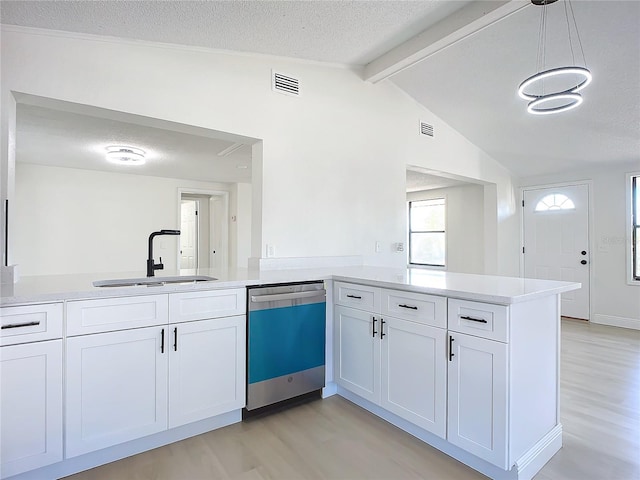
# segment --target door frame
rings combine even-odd
[[[181,217],[181,203],[183,194],[192,195],[202,195],[212,197],[218,197],[222,202],[222,218],[220,222],[221,227],[220,238],[220,244],[222,250],[220,264],[222,269],[228,268],[229,250],[229,191],[212,190],[183,187],[177,188],[177,224],[180,225]],[[208,234],[210,239],[210,250],[211,248],[211,240],[213,236],[215,222],[213,220],[213,209],[209,208],[209,230]],[[178,241],[178,247],[176,253],[177,261],[177,265],[180,266],[180,250]],[[209,266],[206,268],[211,268],[211,253],[210,255]]]
[[[586,186],[588,195],[588,207],[587,211],[588,219],[588,240],[589,256],[588,260],[590,265],[589,272],[589,317],[587,320],[590,322],[594,314],[593,306],[595,265],[593,261],[595,257],[594,244],[594,222],[591,220],[594,218],[593,205],[593,180],[578,180],[571,181],[543,184],[528,185],[519,187],[519,206],[520,228],[519,267],[520,277],[524,279],[524,254],[522,250],[524,247],[524,192],[549,188],[557,188],[575,186]]]

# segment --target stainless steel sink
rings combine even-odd
[[[217,278],[201,275],[192,275],[190,276],[151,277],[149,277],[122,279],[102,280],[93,282],[93,286],[98,287],[116,287],[139,286],[156,286],[170,284],[179,284],[205,282],[218,280]]]

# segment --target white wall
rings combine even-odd
[[[149,234],[160,229],[179,229],[178,188],[188,188],[230,191],[230,186],[223,184],[55,167],[18,163],[16,169],[15,221],[12,225],[13,255],[20,268],[20,275],[45,275],[50,274],[136,272],[145,277]],[[161,255],[165,268],[163,273],[168,274],[176,270],[178,237],[161,236],[154,239],[154,256],[157,263]]]
[[[551,176],[531,177],[521,180],[522,186],[529,186],[588,180],[592,182],[591,202],[592,206],[591,229],[592,236],[591,241],[593,248],[591,252],[592,298],[591,321],[640,329],[640,284],[632,285],[627,284],[627,274],[626,267],[628,259],[629,246],[627,242],[626,219],[626,195],[625,182],[627,173],[640,171],[640,161],[632,163],[623,163],[611,164],[604,168],[583,169],[579,172],[570,172]]]
[[[235,225],[236,223],[237,238],[236,263],[238,267],[247,268],[248,261],[251,256],[251,215],[252,193],[250,184],[238,183],[236,186],[237,207],[235,211],[236,218]]]
[[[489,232],[487,273],[518,274],[518,229],[512,180],[508,171],[388,81],[373,85],[362,81],[359,73],[347,69],[261,56],[240,55],[86,36],[47,33],[43,31],[2,26],[2,102],[11,101],[11,90],[173,121],[261,139],[262,166],[254,169],[252,244],[252,256],[263,256],[267,244],[275,246],[276,257],[293,257],[363,255],[369,264],[404,266],[406,256],[392,252],[391,244],[405,240],[405,169],[408,164],[459,175],[497,185],[493,219],[484,218],[497,227]],[[270,91],[271,68],[300,78],[302,95],[296,98]],[[417,134],[420,119],[434,124],[437,137],[428,139]],[[11,162],[8,145],[3,145],[2,162]],[[11,129],[11,119],[2,115],[2,130]],[[380,241],[385,249],[375,254],[375,241]]]
[[[479,185],[465,185],[453,187],[435,189],[424,191],[412,192],[407,194],[407,201],[424,200],[438,198],[445,198],[446,224],[446,270],[452,272],[475,273],[484,273],[484,187]]]

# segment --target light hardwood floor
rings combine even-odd
[[[184,480],[225,479],[249,480],[276,479],[407,479],[459,480],[487,478],[338,396],[334,396],[264,417],[237,424],[72,476],[68,480]],[[562,320],[562,350],[561,405],[564,446],[538,474],[534,480],[640,480],[640,332],[570,320]]]

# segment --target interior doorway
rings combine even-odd
[[[228,220],[229,196],[228,192],[224,192],[180,189],[179,194],[179,221],[181,228],[180,242],[178,250],[178,263],[181,269],[218,269],[228,267],[228,255],[229,235]]]
[[[582,284],[581,289],[562,294],[561,311],[563,316],[589,320],[590,316],[590,274],[589,203],[589,184],[580,185],[561,185],[546,187],[531,187],[523,190],[523,248],[524,276],[530,278],[578,282]]]

